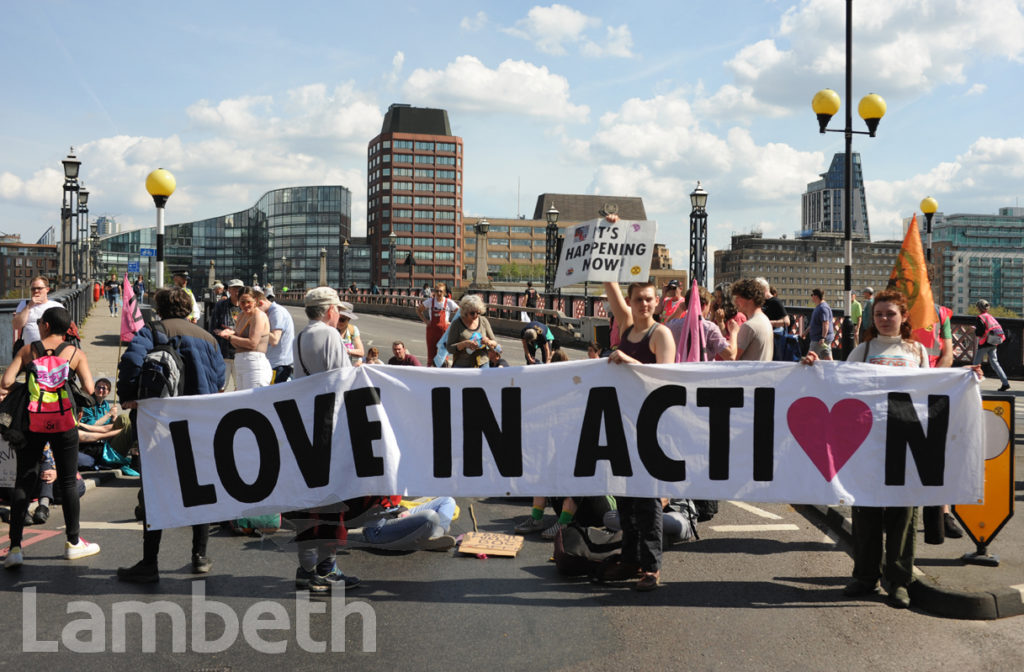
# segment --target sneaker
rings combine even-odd
[[[299,589],[304,589],[308,587],[311,579],[315,574],[316,571],[306,570],[300,566],[296,569],[295,583],[295,587]]]
[[[361,582],[358,577],[346,575],[338,568],[336,563],[333,563],[328,571],[324,573],[316,572],[317,576],[327,581],[331,584],[336,584],[343,583],[346,588],[353,588]]]
[[[310,593],[323,594],[330,593],[332,589],[332,583],[324,577],[312,572],[310,577],[306,586]]]
[[[541,533],[541,538],[547,540],[553,540],[557,535],[559,531],[565,528],[565,525],[556,522]]]
[[[949,513],[944,513],[944,525],[945,537],[950,538],[963,538],[963,532],[957,523],[954,517]]]
[[[150,583],[157,583],[159,580],[158,568],[157,564],[148,564],[141,561],[130,567],[126,568],[122,567],[117,569],[117,579],[124,582],[141,584]]]
[[[33,517],[33,523],[41,525],[46,523],[50,514],[49,507],[44,505],[39,505],[35,510]]]
[[[640,579],[633,587],[637,592],[647,592],[655,590],[660,584],[660,571],[653,572],[644,572],[642,577]]]
[[[516,525],[514,528],[514,533],[522,535],[543,531],[545,527],[542,519],[534,519],[530,516]]]
[[[1009,384],[1005,384],[1000,387],[997,391],[1003,392],[1004,391],[1008,391],[1011,389]]]
[[[847,597],[857,597],[872,594],[877,594],[879,590],[877,583],[869,583],[859,579],[855,579],[846,585],[843,591],[843,595]]]
[[[212,567],[212,562],[208,557],[197,554],[192,554],[192,569],[193,573],[200,574],[208,573]]]
[[[65,559],[72,560],[80,559],[100,553],[100,546],[95,543],[91,543],[81,538],[77,544],[72,544],[67,540],[65,544]]]
[[[910,599],[908,591],[905,586],[896,586],[889,594],[887,600],[888,604],[894,608],[903,609],[909,608],[910,604]]]
[[[10,548],[8,553],[3,562],[3,567],[6,569],[15,569],[21,567],[23,563],[23,554],[20,546],[16,546]]]
[[[34,520],[31,513],[26,510],[23,523],[24,526],[30,526],[34,524]]]
[[[453,536],[445,534],[418,541],[416,545],[419,550],[440,551],[445,551],[455,546],[456,541]]]

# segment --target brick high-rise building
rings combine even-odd
[[[367,200],[367,239],[371,248],[371,280],[382,287],[389,286],[391,232],[395,232],[395,286],[412,287],[443,281],[452,286],[458,281],[462,264],[462,237],[459,232],[462,223],[463,139],[452,135],[447,112],[441,109],[417,108],[402,104],[392,104],[386,113],[380,134],[368,143]]]

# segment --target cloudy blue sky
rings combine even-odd
[[[577,192],[642,196],[677,267],[687,267],[689,193],[700,179],[707,190],[711,249],[728,246],[730,233],[757,230],[775,236],[799,229],[800,195],[843,147],[842,134],[819,135],[809,101],[819,88],[844,88],[844,4],[842,0],[580,1],[551,4],[500,2],[227,2],[138,3],[41,0],[5,3],[0,37],[0,230],[32,242],[59,219],[63,157],[74,144],[91,194],[91,214],[116,216],[124,228],[153,224],[154,213],[143,179],[159,166],[173,171],[179,187],[167,206],[168,224],[244,210],[269,188],[311,184],[343,184],[353,191],[353,221],[358,236],[365,230],[365,150],[392,102],[447,108],[454,132],[465,140],[465,216],[508,217],[531,212],[540,192]],[[876,138],[854,137],[864,165],[870,223],[874,239],[898,238],[901,223],[927,194],[939,200],[940,211],[993,213],[1024,198],[1024,0],[855,0],[854,7],[854,103],[870,91],[883,95],[889,106]]]

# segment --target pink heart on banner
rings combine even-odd
[[[790,431],[801,447],[825,479],[830,482],[859,448],[870,431],[873,420],[870,408],[864,403],[855,399],[845,399],[836,403],[830,412],[825,402],[813,397],[805,397],[794,401],[787,413],[787,420]]]

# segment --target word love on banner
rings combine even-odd
[[[596,219],[566,229],[554,285],[558,288],[583,281],[610,282],[624,282],[647,281],[657,229],[655,221],[633,221],[621,220],[613,224],[604,219]]]
[[[908,370],[855,363],[820,362],[812,367],[794,364],[749,362],[619,366],[602,359],[550,366],[471,370],[446,370],[377,366],[325,373],[275,386],[227,394],[140,402],[138,417],[149,524],[162,528],[314,507],[369,494],[480,496],[599,495],[660,496],[827,504],[844,503],[876,506],[975,503],[983,490],[983,424],[979,388],[972,372],[960,369]]]

